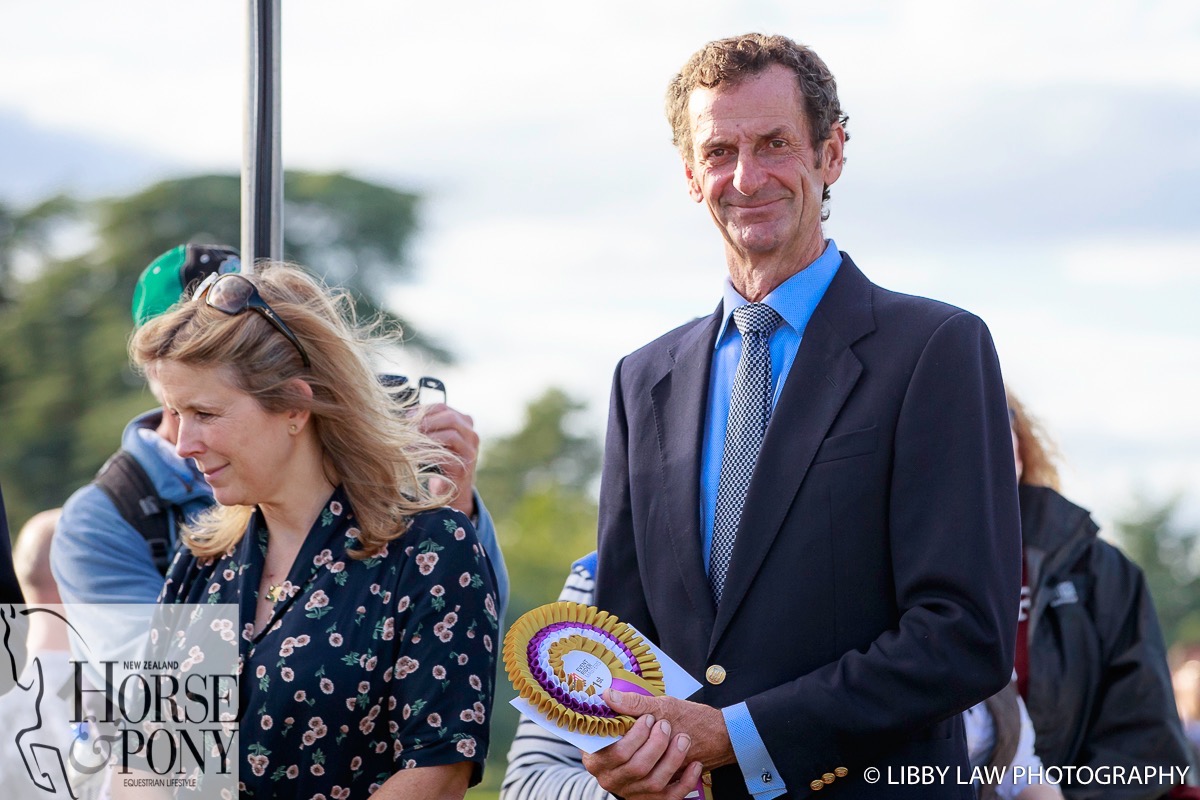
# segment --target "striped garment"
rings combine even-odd
[[[545,731],[522,715],[508,757],[508,764],[500,793],[500,800],[616,800],[615,796],[603,790],[592,776],[583,768],[581,752],[572,745]],[[592,605],[594,596],[594,557],[575,563],[558,600]]]

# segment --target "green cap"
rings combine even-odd
[[[175,247],[154,259],[139,277],[133,293],[132,316],[137,327],[166,311],[182,299],[186,299],[197,284],[213,273],[240,272],[241,264],[238,251],[230,247],[221,245],[186,244]]]

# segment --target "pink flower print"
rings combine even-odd
[[[345,800],[350,797],[350,792],[349,788],[345,788],[338,786],[333,786],[330,791],[331,798],[334,800]]]
[[[410,596],[406,595],[399,599],[397,606],[397,610],[400,612],[407,610],[411,602]]]
[[[255,776],[263,776],[269,763],[267,756],[250,754],[247,759]]]
[[[361,533],[360,529],[353,527],[348,528],[345,535],[349,539],[358,539]]]
[[[248,641],[252,640],[254,631],[253,624],[248,622],[243,627],[242,638]]]
[[[458,527],[454,533],[454,538],[458,541],[463,541],[466,537],[466,533],[464,528]]]
[[[233,569],[227,568],[222,572],[222,576],[225,581],[231,581],[235,578],[236,574]]]
[[[470,659],[466,653],[462,653],[458,655],[458,665],[466,665]]]
[[[372,707],[368,713],[368,718],[373,720],[377,718],[382,708],[377,704]]]
[[[476,746],[476,742],[473,737],[464,737],[457,742],[456,747],[457,751],[469,758],[475,756]]]
[[[323,693],[328,694],[332,694],[334,690],[334,684],[329,678],[323,677],[320,681],[320,688]]]
[[[357,702],[357,697],[350,697],[346,699],[346,705],[349,710],[354,710],[356,706]]]
[[[407,656],[403,656],[396,662],[396,676],[401,679],[414,672],[418,669],[420,665],[418,661]]]
[[[394,617],[389,617],[384,620],[381,632],[381,639],[385,641],[391,641],[394,637]]]
[[[263,715],[260,720],[260,723],[263,730],[270,730],[273,725],[273,720],[271,716],[267,715]]]
[[[438,639],[443,643],[447,643],[452,640],[454,635],[451,631],[447,630],[443,630],[441,633],[437,634]]]
[[[194,666],[194,662],[190,659],[185,659],[180,665],[180,671],[185,672],[190,671],[193,666]]]
[[[287,769],[285,775],[290,779],[295,779],[299,773],[299,769],[297,765],[290,765]]]
[[[295,638],[295,643],[297,647],[301,647],[305,646],[310,643],[311,637],[307,634],[303,634]]]
[[[409,759],[404,762],[404,769],[416,768],[416,764],[415,760]]]
[[[315,776],[322,776],[325,771],[323,765],[319,764],[313,764],[310,768],[310,772]]]
[[[369,592],[373,595],[378,595],[380,591],[381,587],[378,583],[372,583],[369,588]]]
[[[398,723],[394,720],[390,720],[388,723],[388,728],[390,733],[395,734],[399,731],[399,727]]]
[[[353,770],[358,770],[362,764],[362,760],[360,756],[355,756],[350,763],[350,768]]]
[[[471,687],[477,691],[480,691],[482,686],[481,681],[478,675],[473,674],[469,676],[469,683]]]
[[[333,558],[332,553],[330,549],[323,549],[318,555],[314,557],[314,566],[323,566],[332,562]]]
[[[214,594],[219,591],[220,587],[220,583],[214,583],[210,585],[208,590],[208,594]]]
[[[485,648],[487,652],[492,652],[493,647],[491,638],[489,634],[484,634],[483,641]]]
[[[469,722],[473,720],[474,716],[472,710],[467,709],[460,712],[460,720],[464,721]]]
[[[364,717],[359,724],[360,731],[364,734],[370,734],[373,730],[375,726],[374,722],[369,717]]]
[[[330,565],[329,569],[331,573],[336,574],[342,572],[345,568],[345,563],[341,561],[337,561]]]
[[[470,574],[469,572],[465,572],[460,575],[459,581],[460,587],[466,588],[470,584],[471,580]]]
[[[330,645],[336,647],[340,647],[343,643],[343,636],[339,633],[335,632],[329,635],[329,641]]]
[[[385,752],[387,748],[387,744],[386,741],[380,741],[376,744],[375,751],[377,754],[381,754]]]
[[[203,662],[205,657],[204,653],[198,645],[194,645],[188,651],[188,658],[197,664]]]
[[[431,574],[439,559],[437,553],[421,553],[416,556],[415,561],[418,566],[421,575],[427,575]]]
[[[306,702],[306,690],[298,690],[294,695],[294,700],[297,702]]]
[[[434,712],[428,715],[426,720],[429,725],[434,728],[439,728],[442,724],[442,720],[439,713]]]
[[[411,546],[407,547],[406,547],[404,552],[406,556],[411,556],[414,548]]]
[[[310,730],[311,731],[305,731],[302,736],[302,741],[305,746],[312,746],[316,741],[316,737],[314,733]]]
[[[452,627],[456,624],[458,620],[458,614],[452,611],[446,614],[444,618],[444,622],[447,627]]]
[[[485,608],[490,615],[494,617],[497,616],[496,607],[493,599],[490,593],[485,595],[484,604]]]
[[[266,673],[266,669],[265,665],[260,665],[256,669],[256,677],[260,678],[264,677]]]
[[[389,710],[395,710],[397,703],[395,696],[389,696],[388,701],[388,706]]]
[[[388,667],[383,674],[383,680],[386,684],[386,682],[390,682],[393,676],[393,667]]]
[[[473,705],[473,718],[476,723],[483,724],[486,718],[485,708],[481,702],[475,702]]]
[[[360,694],[366,694],[370,688],[370,684],[366,681],[361,681],[358,685],[358,690]]]
[[[435,597],[441,597],[445,594],[445,590],[441,583],[433,586],[430,590],[430,594]]]
[[[335,500],[330,502],[329,509],[333,515],[341,515],[343,509],[342,504],[338,501]]]
[[[235,635],[233,631],[229,629],[224,629],[220,631],[220,635],[221,639],[227,642],[233,642],[235,638]]]
[[[280,676],[284,681],[289,682],[293,681],[294,677],[294,671],[289,667],[283,667],[280,672]]]
[[[377,665],[377,657],[373,656],[368,658],[365,665],[365,669],[368,671],[373,671]]]
[[[294,717],[289,716],[284,719],[284,723],[289,726],[294,724],[295,722]]]
[[[390,602],[392,595],[391,590],[385,590],[381,596],[381,600],[386,604]]]
[[[313,591],[305,605],[305,609],[308,610],[315,608],[326,607],[329,603],[329,599],[326,593],[322,590],[317,590]]]
[[[444,667],[440,665],[437,665],[432,668],[432,674],[435,679],[440,680],[444,680],[446,676],[446,671]]]
[[[360,615],[364,615],[366,612],[366,610],[364,606],[359,606],[356,610],[356,614]]]

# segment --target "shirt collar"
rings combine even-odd
[[[841,264],[842,258],[834,240],[829,239],[823,253],[813,262],[777,287],[761,301],[772,307],[795,332],[798,336],[802,336],[809,320]],[[723,320],[716,341],[717,347],[721,344],[730,326],[730,322],[734,309],[750,303],[735,289],[728,275],[724,281],[722,310]]]

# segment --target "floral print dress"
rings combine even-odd
[[[418,514],[407,532],[374,557],[355,561],[348,554],[359,546],[353,512],[341,487],[337,488],[310,531],[294,563],[270,622],[255,635],[253,623],[267,544],[267,528],[260,512],[255,513],[241,542],[220,558],[197,559],[185,550],[174,560],[160,603],[237,603],[242,621],[239,667],[241,671],[240,792],[247,797],[342,798],[367,796],[399,769],[473,761],[472,785],[480,779],[487,748],[497,646],[496,590],[491,567],[467,517],[449,508]]]

